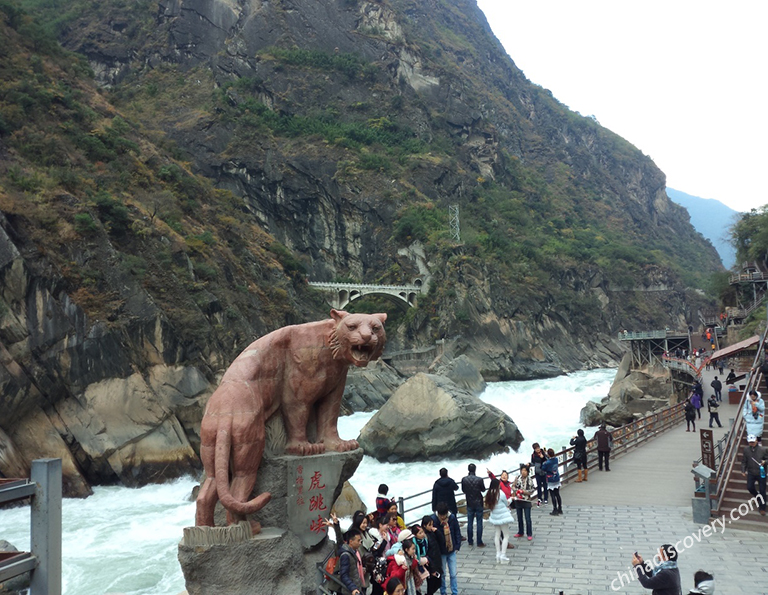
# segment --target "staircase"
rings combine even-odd
[[[764,388],[766,380],[758,370],[748,376],[747,387],[742,397],[732,431],[726,445],[714,482],[714,494],[711,506],[712,517],[724,516],[729,527],[768,533],[768,517],[759,514],[756,504],[752,505],[753,509],[744,514],[742,512],[753,496],[746,489],[746,479],[741,472],[742,455],[746,442],[746,427],[742,415],[742,410],[749,391],[754,388],[768,397],[768,392]],[[752,368],[756,369],[768,335],[767,330],[762,339]],[[764,441],[768,433],[764,432]],[[738,508],[742,505],[741,512]]]
[[[733,528],[757,531],[768,533],[768,516],[760,516],[756,504],[746,515],[742,515],[738,507],[749,501],[753,497],[746,489],[746,479],[741,473],[741,466],[743,449],[746,444],[744,427],[742,423],[738,441],[740,445],[730,478],[725,487],[724,494],[720,506],[718,516],[726,515],[726,522],[730,521],[729,526]],[[734,517],[729,517],[732,510]],[[746,508],[742,505],[742,511]]]

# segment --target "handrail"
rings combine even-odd
[[[618,333],[618,340],[623,340],[655,339],[662,339],[667,337],[668,331],[666,330],[657,330],[653,331],[643,331],[637,332],[623,331]]]
[[[706,363],[709,359],[709,357],[705,358],[699,367],[697,367],[692,363],[685,359],[676,358],[668,356],[662,356],[662,361],[665,367],[670,368],[689,373],[698,378],[701,376],[701,370],[705,367]]]
[[[729,284],[740,283],[738,282],[760,281],[764,281],[768,280],[768,273],[757,271],[758,272],[746,273],[740,273],[729,276]]]
[[[334,289],[350,288],[357,289],[388,290],[406,290],[413,291],[420,294],[424,288],[420,285],[409,284],[403,285],[380,285],[374,284],[352,283],[315,282],[309,281],[309,285],[317,288]]]
[[[745,401],[750,391],[760,383],[763,374],[759,372],[759,356],[765,345],[768,334],[768,328],[763,335],[750,370],[746,386],[741,398],[734,423],[734,427],[722,458],[722,463],[717,471],[715,478],[717,499],[716,506],[711,509],[716,515],[720,510],[731,475],[745,428],[745,422],[742,414]]]

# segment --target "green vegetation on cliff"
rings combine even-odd
[[[666,199],[663,174],[630,143],[560,104],[549,92],[530,83],[507,57],[473,1],[437,2],[431,10],[415,0],[322,2],[327,18],[314,11],[318,4],[297,2],[288,20],[279,3],[245,7],[216,2],[184,11],[151,3],[73,2],[63,12],[57,0],[22,0],[69,49],[83,53],[108,90],[82,112],[60,113],[57,134],[14,127],[13,109],[25,109],[6,97],[3,110],[12,110],[4,134],[15,137],[17,155],[4,180],[19,194],[62,183],[80,202],[62,215],[80,244],[106,234],[127,263],[123,269],[161,296],[164,279],[157,271],[173,271],[180,290],[199,310],[224,308],[235,321],[241,314],[258,328],[273,327],[295,314],[285,297],[300,289],[304,273],[314,280],[353,278],[367,282],[408,282],[420,274],[413,260],[402,254],[421,244],[433,277],[432,290],[406,318],[411,338],[425,340],[473,329],[487,308],[499,320],[524,321],[554,319],[580,333],[668,325],[670,317],[687,315],[700,298],[686,288],[704,289],[719,263],[712,247],[691,228],[684,211]],[[461,246],[454,245],[448,227],[448,205],[460,206]],[[258,299],[237,290],[255,285]],[[86,63],[67,55],[66,60],[86,71]],[[175,248],[157,245],[160,236],[170,240]]]
[[[230,352],[273,326],[301,320],[292,296],[298,291],[312,308],[321,304],[306,292],[302,266],[286,248],[245,217],[243,205],[231,192],[214,188],[208,180],[190,173],[188,164],[172,158],[167,151],[153,143],[136,122],[125,118],[96,90],[88,63],[76,54],[62,50],[55,38],[11,2],[0,3],[0,117],[0,142],[5,147],[0,170],[0,206],[9,230],[21,242],[40,251],[61,277],[63,288],[93,319],[119,325],[140,314],[126,289],[134,283],[148,293],[194,353],[218,344]]]

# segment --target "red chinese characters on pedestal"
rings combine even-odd
[[[325,489],[325,484],[319,484],[322,477],[321,473],[316,471],[310,479],[310,484],[309,491]]]
[[[324,501],[324,495],[322,491],[326,488],[325,484],[321,483],[322,475],[319,471],[315,471],[310,478],[310,482],[308,490],[309,502],[309,511],[327,511],[328,508]],[[318,515],[317,520],[310,521],[310,531],[318,533],[326,529],[323,522],[322,515]],[[311,492],[315,492],[313,495]]]
[[[310,531],[316,533],[322,533],[326,531],[326,525],[322,515],[318,515],[317,519],[311,521],[310,526]]]

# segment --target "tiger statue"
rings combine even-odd
[[[321,454],[328,450],[343,452],[358,448],[357,440],[343,440],[339,437],[337,425],[349,365],[364,367],[382,354],[386,341],[384,326],[387,314],[352,314],[331,309],[329,319],[277,329],[253,342],[233,361],[207,404],[201,424],[201,457],[206,476],[196,499],[196,526],[214,526],[214,507],[219,499],[227,512],[227,525],[235,523],[263,508],[272,498],[268,491],[248,500],[255,485],[266,442],[266,423],[279,413],[285,426],[286,452],[297,455]],[[310,419],[315,422],[314,443],[308,439]],[[259,531],[258,524],[251,523],[255,533]]]

